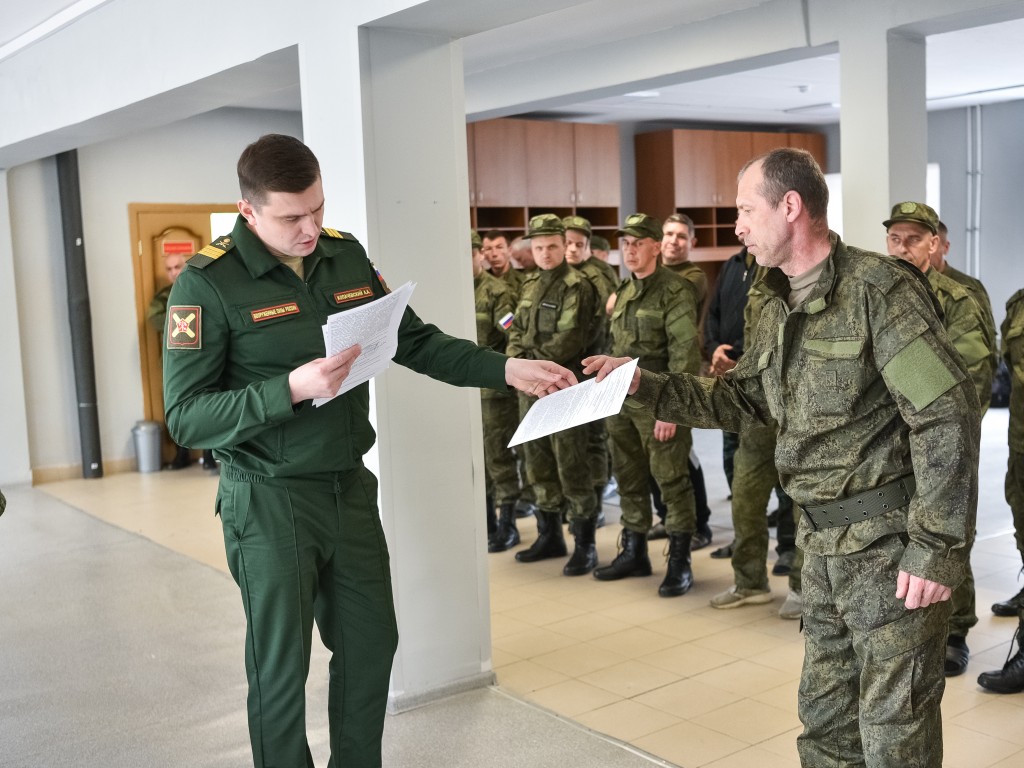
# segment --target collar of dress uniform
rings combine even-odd
[[[278,266],[283,266],[283,262],[270,253],[260,238],[250,230],[244,218],[239,214],[232,232],[236,245],[235,251],[239,254],[247,270],[253,278],[259,278]],[[320,258],[329,257],[330,253],[325,249],[321,238],[313,252],[304,258],[305,274],[308,276]]]

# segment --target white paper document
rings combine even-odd
[[[591,379],[539,399],[530,409],[514,434],[508,448],[525,442],[618,413],[628,392],[638,360],[634,359],[615,370],[599,383]]]
[[[350,371],[335,397],[372,378],[387,369],[397,350],[397,334],[400,323],[416,284],[408,282],[389,294],[359,307],[331,315],[323,328],[326,356],[330,357],[356,344],[361,345],[361,352],[354,362]],[[315,398],[312,405],[320,406],[334,398]]]

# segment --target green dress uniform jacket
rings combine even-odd
[[[784,488],[801,507],[827,504],[875,489],[913,473],[917,489],[908,503],[848,525],[816,529],[802,516],[797,543],[805,553],[802,577],[806,647],[798,699],[804,729],[797,742],[803,765],[863,764],[872,768],[930,768],[942,762],[941,702],[949,600],[911,611],[894,594],[899,571],[955,588],[963,577],[968,542],[976,521],[980,409],[973,385],[937,314],[934,297],[920,272],[898,260],[848,247],[832,232],[830,253],[819,279],[805,300],[791,311],[788,306],[789,279],[773,268],[759,286],[768,296],[753,341],[730,374],[714,379],[643,372],[634,399],[652,408],[657,418],[697,426],[740,431],[745,423],[778,423],[776,462]]]
[[[214,260],[202,256],[191,259],[171,290],[171,311],[185,307],[181,320],[194,311],[196,328],[178,332],[170,317],[164,355],[164,394],[169,432],[180,446],[211,446],[229,472],[278,477],[331,473],[356,467],[376,439],[369,421],[369,385],[363,384],[317,409],[309,401],[292,406],[288,376],[296,367],[324,355],[322,327],[329,315],[365,304],[387,293],[361,245],[354,238],[322,236],[315,251],[304,259],[305,280],[272,256],[240,216],[229,239],[220,241],[227,252]],[[407,308],[399,329],[396,362],[444,382],[505,390],[504,356],[445,334]]]
[[[963,359],[976,390],[983,414],[989,405],[996,362],[994,334],[994,327],[991,332],[983,310],[968,288],[935,269],[930,267],[926,276],[943,312],[945,328],[954,346]]]

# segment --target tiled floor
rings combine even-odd
[[[786,591],[786,579],[771,577],[776,598],[771,604],[724,611],[709,608],[708,598],[732,584],[729,562],[709,558],[708,552],[731,537],[718,433],[696,431],[695,446],[704,461],[713,513],[714,545],[694,554],[695,588],[682,598],[660,599],[656,592],[664,571],[661,542],[652,544],[655,576],[600,583],[589,576],[570,578],[561,576],[562,559],[520,565],[511,552],[491,555],[492,636],[494,661],[500,688],[679,766],[726,768],[785,768],[798,765],[794,741],[801,728],[796,713],[796,692],[802,658],[802,641],[797,622],[780,620],[776,613]],[[976,683],[977,673],[1002,666],[1016,622],[991,616],[987,606],[1018,591],[1019,560],[1013,541],[1009,513],[1001,495],[1005,462],[1006,411],[992,411],[985,419],[978,538],[972,560],[976,575],[979,624],[968,636],[973,657],[967,674],[949,681],[943,703],[946,768],[1024,768],[1024,695],[999,696],[983,693]],[[177,473],[113,475],[100,481],[69,481],[42,486],[45,491],[95,515],[222,570],[226,568],[218,524],[211,517],[216,481],[197,467]],[[598,532],[598,549],[604,563],[616,554],[617,506],[608,505],[610,524]],[[533,520],[520,521],[526,545],[535,537]]]

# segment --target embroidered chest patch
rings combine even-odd
[[[361,287],[340,291],[334,293],[334,300],[336,304],[341,304],[367,298],[372,298],[373,293],[369,285]]]
[[[264,308],[252,310],[251,315],[254,324],[284,316],[297,314],[301,311],[295,302],[286,303]]]
[[[201,306],[181,306],[169,306],[167,313],[166,345],[168,349],[202,349],[201,322]]]

